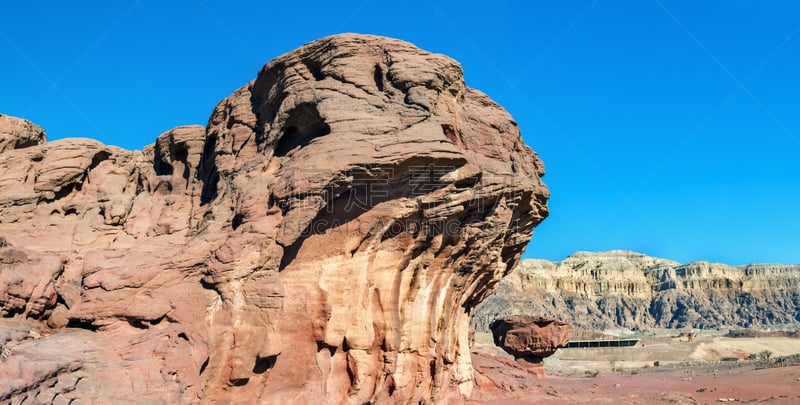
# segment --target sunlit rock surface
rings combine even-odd
[[[317,40],[264,65],[257,77],[216,105],[206,127],[190,126],[170,129],[141,151],[128,151],[81,138],[45,143],[31,131],[0,143],[0,312],[0,342],[5,350],[0,365],[0,402],[71,403],[101,398],[110,403],[424,403],[469,397],[474,382],[469,347],[469,313],[517,263],[537,224],[548,215],[542,163],[522,141],[515,121],[486,95],[466,87],[459,63],[393,39],[351,34]]]

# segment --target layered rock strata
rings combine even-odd
[[[464,84],[461,67],[453,60],[393,39],[351,34],[320,39],[267,63],[253,80],[216,105],[206,127],[190,126],[168,130],[142,151],[127,151],[85,139],[14,141],[0,155],[0,270],[0,341],[8,352],[0,364],[0,402],[81,402],[100,398],[111,403],[423,403],[468,398],[473,385],[468,326],[471,311],[517,263],[537,224],[548,215],[542,163],[521,139],[517,124],[498,104]]]
[[[541,260],[523,260],[515,270],[499,284],[498,290],[477,308],[471,324],[478,331],[488,331],[490,323],[497,317],[515,314],[534,314],[559,318],[577,327],[597,329],[620,327],[640,330],[654,327],[669,328],[706,328],[765,327],[800,322],[800,265],[755,264],[736,266],[705,262],[679,263],[627,251],[579,252],[558,263]]]

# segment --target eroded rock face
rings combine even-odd
[[[569,325],[556,319],[525,315],[516,315],[497,319],[490,326],[495,344],[516,358],[522,358],[534,362],[540,362],[542,358],[550,356],[560,347],[565,347],[570,337],[570,329]]]
[[[43,144],[46,140],[46,135],[43,129],[30,121],[6,115],[0,114],[0,153],[10,150],[23,148]]]
[[[498,290],[480,304],[473,315],[472,326],[479,331],[486,331],[494,318],[515,314],[531,313],[561,319],[575,326],[592,329],[619,327],[642,330],[653,327],[670,328],[703,328],[766,327],[800,321],[800,265],[754,264],[739,266],[731,266],[719,263],[697,262],[683,264],[628,251],[579,252],[557,263],[541,260],[523,260],[515,270],[498,285]]]
[[[26,277],[0,301],[10,355],[0,365],[0,393],[0,401],[106,398],[111,402],[414,403],[469,397],[473,381],[468,338],[470,312],[516,264],[535,227],[548,214],[542,164],[521,139],[517,125],[505,111],[483,94],[465,86],[460,66],[446,56],[430,54],[402,41],[362,35],[341,35],[312,42],[263,66],[257,77],[217,105],[206,127],[178,127],[159,136],[155,144],[133,153],[88,140],[64,140],[0,153],[0,236],[7,238],[0,278]]]

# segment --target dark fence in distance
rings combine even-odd
[[[623,347],[631,347],[636,345],[639,341],[639,339],[616,339],[614,340],[579,340],[569,341],[565,347],[568,348],[600,348]]]

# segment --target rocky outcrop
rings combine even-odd
[[[0,114],[0,153],[11,150],[24,148],[41,144],[46,141],[46,134],[42,128],[27,120]]]
[[[362,35],[339,35],[310,43],[263,66],[257,77],[217,105],[206,127],[190,126],[169,130],[142,151],[127,151],[90,140],[71,139],[31,146],[26,141],[0,153],[0,236],[4,236],[0,272],[0,338],[7,353],[0,364],[0,402],[79,402],[101,397],[112,403],[425,403],[469,396],[473,385],[468,326],[471,311],[516,264],[535,227],[548,214],[542,164],[521,139],[517,125],[503,109],[481,93],[465,86],[460,65],[445,56],[428,53],[402,41]]]
[[[654,327],[674,328],[751,327],[764,327],[800,321],[800,265],[778,265],[756,264],[735,267],[717,263],[699,262],[684,264],[626,251],[612,251],[596,253],[579,252],[558,263],[541,260],[525,260],[499,284],[497,291],[476,308],[471,325],[477,330],[486,331],[494,318],[519,313],[555,317],[578,327],[601,329],[612,327],[643,329]]]
[[[515,315],[496,319],[490,326],[495,344],[516,358],[521,358],[535,362],[540,362],[542,358],[552,355],[558,348],[566,345],[570,337],[570,328],[568,324],[555,319],[524,315]]]
[[[570,337],[570,328],[568,324],[555,319],[524,315],[515,315],[496,319],[490,326],[495,345],[501,348],[507,353],[513,356],[516,361],[515,367],[541,378],[545,378],[545,370],[542,362],[544,358],[552,355],[560,347],[565,347]],[[483,371],[486,368],[482,362],[479,370]]]

